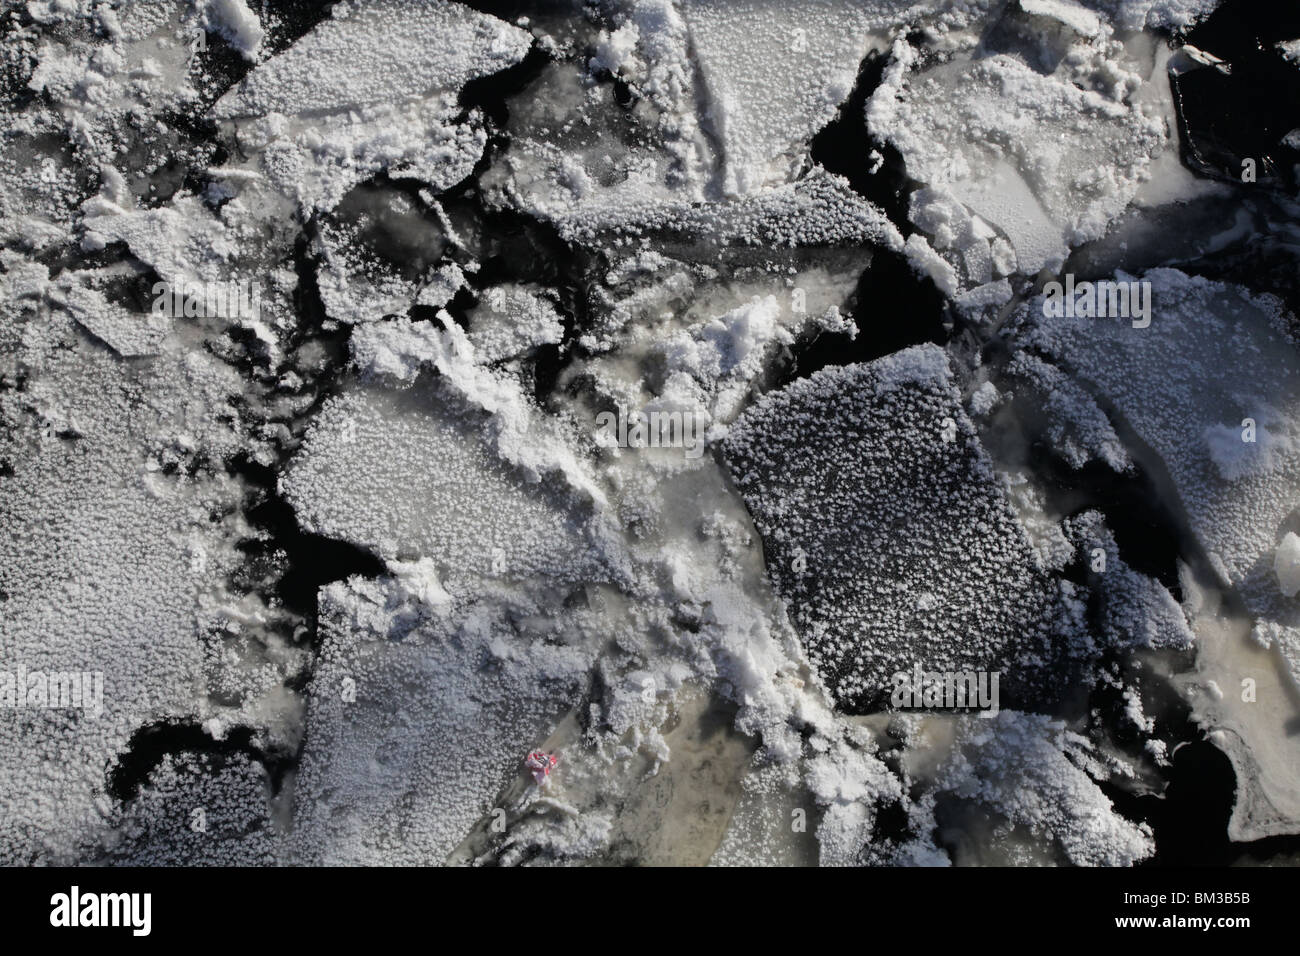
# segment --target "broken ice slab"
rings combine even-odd
[[[391,103],[459,90],[468,80],[509,67],[523,57],[532,41],[528,32],[457,3],[438,1],[414,4],[393,0],[372,0],[366,3],[339,8],[286,51],[259,65],[213,108],[218,119],[263,116],[273,113],[289,115],[337,112],[382,102]]]
[[[953,799],[965,804],[967,814],[974,808],[989,814],[985,819],[966,817],[957,829],[977,836],[959,845],[955,863],[970,865],[1045,863],[1041,834],[1052,836],[1064,860],[1074,866],[1129,866],[1152,855],[1155,846],[1150,826],[1132,822],[1117,812],[1088,771],[1092,747],[1087,738],[1069,731],[1064,724],[1045,715],[1005,711],[989,722],[972,717],[937,718],[954,722],[955,741],[935,774],[939,820],[953,822],[962,819],[951,805]]]
[[[605,351],[630,322],[650,330],[664,317],[681,326],[696,326],[765,296],[776,295],[792,332],[808,321],[821,319],[832,307],[842,308],[877,246],[901,251],[903,238],[881,210],[854,193],[843,178],[818,169],[801,181],[738,200],[693,204],[683,202],[649,204],[627,209],[608,209],[561,222],[561,232],[570,241],[607,248],[612,266],[590,293],[591,328],[584,337],[585,347]],[[626,246],[628,237],[640,237],[641,243]],[[644,241],[653,239],[654,248],[643,248]],[[622,349],[636,347],[623,341]]]
[[[750,103],[729,102],[736,149],[751,149],[745,162],[757,164],[745,188],[721,192],[712,184],[715,141],[697,130],[696,99],[686,95],[683,103],[665,105],[660,94],[665,87],[689,86],[695,70],[688,65],[668,71],[673,81],[651,79],[663,65],[654,57],[671,55],[668,47],[686,57],[685,27],[671,14],[676,27],[655,23],[655,29],[674,33],[672,44],[663,36],[649,43],[647,97],[627,109],[617,104],[615,84],[590,77],[582,64],[565,60],[545,65],[536,81],[509,100],[508,145],[481,179],[488,202],[555,222],[566,239],[585,239],[627,223],[630,232],[652,219],[665,226],[673,219],[727,216],[727,204],[710,202],[710,209],[696,212],[694,205],[729,195],[758,195],[765,187],[788,186],[794,177],[787,172],[770,177],[757,169],[766,168],[768,148],[792,150],[782,161],[806,171],[803,141],[834,115],[837,102],[849,92],[862,52],[854,52],[841,88],[831,94],[790,93],[800,110],[806,97],[817,101],[813,119],[783,125],[779,117]],[[807,53],[790,55],[817,74],[811,77],[783,72],[781,83],[824,85],[825,56],[814,48]],[[759,31],[783,44],[799,36],[767,17]],[[715,28],[729,36],[731,26],[719,21],[711,6],[696,10],[706,33]],[[743,123],[769,125],[783,145],[761,144]],[[865,34],[859,39],[836,37],[832,46],[865,46]],[[650,18],[632,19],[648,30]],[[760,208],[750,204],[742,208],[752,214]],[[782,102],[783,91],[767,93]],[[823,225],[809,216],[809,228]],[[713,119],[722,122],[720,105]]]
[[[708,100],[703,112],[704,125],[720,140],[723,166],[722,195],[746,195],[763,187],[790,181],[805,163],[806,145],[814,133],[828,122],[852,90],[860,64],[873,41],[869,32],[877,4],[861,0],[809,0],[800,4],[736,2],[732,0],[686,0],[681,11],[690,33],[700,85]]]
[[[562,495],[543,485],[528,485],[497,457],[490,444],[473,423],[478,414],[471,410],[458,417],[447,397],[420,386],[395,392],[378,387],[355,385],[328,402],[309,432],[305,444],[280,483],[304,527],[320,534],[349,541],[387,558],[432,557],[454,578],[478,576],[527,577],[537,575],[572,581],[592,573],[582,518],[565,508]]]
[[[321,591],[321,650],[308,692],[307,742],[296,784],[294,827],[285,844],[289,861],[319,865],[440,865],[481,817],[515,811],[517,807],[494,806],[494,799],[522,769],[521,758],[578,700],[591,665],[590,652],[572,641],[573,630],[557,622],[538,624],[545,613],[559,617],[561,612],[491,598],[457,608],[438,587],[438,600],[396,577],[334,583]]]
[[[73,284],[66,290],[66,308],[82,327],[122,356],[128,358],[159,354],[165,337],[172,331],[173,318],[167,315],[135,312],[107,299],[100,291],[85,285]]]
[[[1003,53],[972,60],[961,56],[934,66],[918,67],[917,52],[901,41],[894,48],[895,63],[885,70],[885,79],[869,100],[866,113],[869,131],[901,151],[909,176],[932,187],[932,203],[914,203],[910,216],[930,234],[933,246],[965,270],[970,246],[989,243],[968,220],[974,218],[999,229],[1015,248],[1010,268],[1028,276],[1060,265],[1071,246],[1101,236],[1138,190],[1150,158],[1166,140],[1163,124],[1116,97],[1077,86],[1067,77],[1040,74],[1016,57]],[[989,281],[983,255],[975,258],[979,268],[965,279],[964,287]]]
[[[355,186],[334,209],[320,217],[317,243],[322,259],[317,279],[323,306],[330,318],[349,324],[373,321],[389,314],[403,314],[412,306],[421,286],[446,249],[446,236],[436,217],[401,190],[389,184],[371,182]]]
[[[843,710],[858,712],[874,709],[887,699],[893,674],[918,666],[927,671],[963,670],[1006,671],[1003,686],[1030,685],[1034,679],[1018,658],[1050,631],[1052,585],[1035,564],[1032,550],[961,405],[943,350],[919,345],[868,364],[826,369],[766,396],[736,420],[724,446],[727,463],[764,539],[769,575],[787,607],[811,660]]]
[[[739,199],[702,203],[676,199],[634,197],[627,202],[605,202],[557,214],[555,222],[563,238],[576,243],[615,242],[624,237],[656,237],[671,254],[674,247],[770,247],[763,252],[806,246],[848,246],[869,243],[901,251],[903,237],[882,210],[853,191],[847,181],[818,167],[796,183],[768,189]]]
[[[679,199],[687,202],[702,199],[704,179],[698,156],[708,147],[692,129],[657,123],[657,114],[650,104],[629,112],[618,105],[613,82],[593,82],[584,65],[568,59],[545,64],[534,82],[507,101],[509,115],[506,124],[509,146],[495,156],[479,182],[490,205],[511,208],[538,218],[562,221]]]
[[[1012,360],[1005,369],[1012,381],[1024,383],[1032,393],[1031,407],[1024,411],[1031,426],[1041,417],[1043,430],[1053,449],[1073,468],[1082,468],[1091,461],[1100,460],[1118,473],[1131,469],[1131,460],[1112,424],[1086,388],[1058,368],[1028,352],[1020,352]]]
[[[1026,343],[1046,348],[1065,368],[1092,384],[1150,447],[1168,473],[1194,533],[1220,569],[1224,583],[1240,589],[1252,611],[1287,627],[1285,646],[1298,676],[1300,667],[1300,607],[1284,602],[1271,572],[1274,548],[1294,520],[1300,493],[1300,349],[1278,299],[1253,296],[1242,288],[1159,268],[1137,280],[1150,284],[1151,325],[1141,329],[1125,318],[1048,318],[1040,298],[1022,307]]]
[[[224,217],[214,212],[195,195],[180,195],[167,205],[156,208],[141,207],[124,190],[122,176],[107,175],[100,194],[90,198],[82,206],[85,234],[81,244],[84,251],[97,251],[112,243],[124,243],[136,258],[150,267],[165,281],[205,282],[226,280],[237,267],[239,251],[234,232]]]
[[[510,284],[489,289],[469,314],[470,330],[468,337],[480,362],[491,363],[518,357],[539,346],[561,343],[564,333],[563,320],[551,300],[524,286]]]
[[[384,169],[426,181],[438,192],[469,176],[487,141],[477,110],[466,114],[456,100],[466,82],[512,66],[524,57],[532,41],[529,33],[462,5],[441,0],[415,5],[386,0],[349,7],[335,6],[334,13],[284,52],[258,66],[212,108],[213,118],[233,123],[244,163],[236,163],[260,174],[307,213],[333,208],[350,188]]]

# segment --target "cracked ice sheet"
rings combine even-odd
[[[773,187],[788,186],[810,169],[806,147],[813,133],[832,119],[839,104],[849,94],[868,43],[867,20],[857,4],[832,8],[820,1],[811,20],[802,10],[798,22],[766,5],[696,5],[681,16],[672,5],[653,0],[621,5],[622,25],[587,66],[567,59],[545,65],[536,83],[509,100],[509,146],[481,180],[491,202],[555,221],[567,238],[582,237],[630,222],[706,216],[695,208],[701,201],[765,194]],[[636,96],[630,106],[619,105],[604,69],[618,73]],[[697,69],[691,53],[701,42],[710,48],[710,68]],[[723,54],[736,32],[744,33],[747,42]],[[709,133],[710,123],[726,127],[725,135]],[[806,53],[787,49],[812,42]],[[834,69],[827,73],[827,56],[834,55]],[[774,201],[788,203],[788,190]],[[743,80],[736,69],[755,74]]]
[[[1198,720],[1221,729],[1212,739],[1233,758],[1240,784],[1231,829],[1240,840],[1295,830],[1300,816],[1294,797],[1297,753],[1285,725],[1295,717],[1294,693],[1300,674],[1300,601],[1284,596],[1274,568],[1276,549],[1287,533],[1300,527],[1300,364],[1297,342],[1279,302],[1268,296],[1256,297],[1239,287],[1160,268],[1142,277],[1153,285],[1151,326],[1136,330],[1127,319],[1043,317],[1041,298],[1022,307],[1023,343],[1051,354],[1064,368],[1093,384],[1137,433],[1167,473],[1192,529],[1224,587],[1234,588],[1254,620],[1253,641],[1247,636],[1251,625],[1215,611],[1219,597],[1203,598],[1210,607],[1197,615],[1199,688],[1193,700]],[[1253,673],[1261,689],[1258,703],[1238,704],[1240,675]],[[1254,422],[1254,441],[1246,441],[1249,418]],[[1260,653],[1271,644],[1278,657]]]
[[[794,5],[773,0],[682,0],[680,8],[690,34],[690,54],[703,95],[702,126],[717,143],[721,165],[719,186],[723,195],[743,195],[796,178],[807,166],[806,149],[813,135],[830,121],[851,92],[865,54],[884,49],[888,38],[924,22],[948,30],[984,16],[992,3],[927,3],[910,0],[811,0]],[[633,2],[629,4],[635,12],[655,4]]]
[[[1226,584],[1238,589],[1252,612],[1260,617],[1262,637],[1279,640],[1295,674],[1300,677],[1300,606],[1282,595],[1273,568],[1275,548],[1296,523],[1300,497],[1300,355],[1280,302],[1269,296],[1255,297],[1242,288],[1187,275],[1172,269],[1157,269],[1142,277],[1152,285],[1152,319],[1149,328],[1134,328],[1127,319],[1043,317],[1041,297],[1023,307],[1020,314],[1028,325],[1024,343],[1043,349],[1106,396],[1167,468],[1192,527]],[[1245,441],[1247,417],[1254,422],[1254,441]]]
[[[749,401],[749,392],[782,365],[784,350],[798,338],[822,332],[856,334],[841,310],[848,310],[854,288],[877,248],[902,249],[902,238],[880,210],[856,195],[842,178],[817,170],[798,183],[735,200],[692,206],[682,203],[616,212],[605,224],[569,222],[567,236],[608,250],[609,268],[589,293],[589,323],[579,342],[593,354],[577,358],[564,373],[564,380],[586,383],[570,405],[577,422],[593,422],[598,413],[617,404],[649,410],[703,411],[717,425],[725,424]],[[641,242],[620,253],[622,234],[640,235]],[[608,443],[608,436],[597,435],[597,444]]]
[[[381,721],[405,710],[396,696],[408,690],[403,676],[414,671],[419,687],[412,713],[403,714],[417,724],[430,706],[418,693],[441,694],[449,674],[458,700],[468,687],[477,701],[476,682],[487,678],[474,668],[475,654],[493,666],[519,666],[519,694],[547,718],[571,701],[571,687],[563,687],[554,699],[528,696],[535,688],[526,681],[526,673],[563,673],[565,658],[544,641],[537,657],[524,664],[513,656],[520,649],[508,646],[503,650],[494,644],[496,636],[519,634],[517,620],[505,621],[498,612],[502,606],[509,606],[512,616],[524,603],[518,596],[491,595],[489,610],[459,631],[433,621],[443,604],[441,577],[427,562],[393,560],[391,579],[331,586],[326,592],[321,611],[333,616],[324,633],[332,640],[330,627],[350,628],[359,639],[350,643],[349,635],[329,644],[343,662],[366,675],[363,696],[373,689],[376,696],[345,702],[359,708],[350,717],[330,709],[336,704],[331,695],[342,689],[334,656],[326,656],[313,688],[314,732],[340,745],[335,750],[309,752],[307,760],[322,771],[312,785],[323,780],[331,767],[347,781],[363,779],[357,790],[372,793],[382,788],[369,774],[385,773],[383,780],[403,795],[394,802],[376,810],[325,788],[310,792],[348,819],[338,845],[348,855],[382,862],[391,847],[401,854],[405,836],[412,835],[411,858],[436,861],[460,828],[488,806],[494,787],[511,778],[505,754],[517,757],[547,732],[544,725],[524,725],[512,703],[497,711],[498,698],[485,707],[493,762],[472,764],[481,776],[460,776],[454,769],[449,780],[428,779],[428,764],[475,759],[441,740],[421,750],[401,735],[410,728],[398,721],[384,726],[384,740],[371,751],[364,738],[375,733],[377,709]],[[442,555],[466,556],[478,577],[491,577],[496,570],[483,571],[485,556],[468,541],[468,529],[484,520],[473,508],[462,514],[458,503],[473,497],[482,481],[490,487],[491,505],[507,515],[488,530],[499,539],[512,537],[511,509],[518,509],[521,497],[542,503],[547,515],[541,519],[547,535],[553,531],[551,510],[564,516],[561,524],[569,524],[572,512],[555,489],[528,483],[495,459],[510,456],[489,450],[491,435],[481,443],[462,405],[488,393],[495,402],[505,394],[479,372],[472,361],[452,364],[443,344],[427,334],[437,333],[436,325],[402,320],[371,322],[364,331],[354,330],[351,345],[356,365],[390,386],[394,380],[411,390],[405,397],[389,395],[373,402],[369,396],[383,394],[369,380],[363,388],[345,382],[340,410],[328,405],[321,419],[322,433],[312,435],[296,467],[308,476],[316,466],[319,472],[335,465],[344,477],[338,488],[329,487],[329,474],[302,499],[330,522],[327,531],[385,550],[391,538],[406,549],[395,551],[396,557],[413,558],[427,545]],[[638,585],[654,590],[663,584],[671,608],[702,598],[710,610],[676,631],[663,624],[668,614],[666,607],[661,618],[648,613],[618,636],[623,644],[644,653],[648,659],[601,668],[599,677],[609,678],[611,689],[602,699],[611,726],[637,735],[652,752],[667,739],[678,768],[691,766],[688,746],[680,746],[670,731],[656,739],[657,731],[664,726],[658,715],[640,711],[639,676],[651,672],[658,678],[672,669],[652,641],[661,627],[690,652],[713,656],[720,678],[734,685],[727,691],[744,701],[739,718],[749,731],[761,731],[769,752],[783,731],[791,739],[782,741],[782,757],[798,747],[801,728],[795,715],[806,717],[809,699],[820,693],[813,680],[807,682],[812,691],[795,695],[791,689],[810,675],[790,665],[799,661],[796,644],[790,639],[781,655],[758,640],[777,628],[778,614],[769,621],[759,577],[746,578],[744,588],[720,588],[715,574],[727,560],[734,565],[740,560],[737,539],[749,540],[748,524],[720,521],[716,513],[701,520],[700,500],[722,507],[722,491],[702,499],[698,487],[673,482],[653,468],[637,467],[632,453],[620,456],[618,469],[611,468],[600,478],[629,477],[620,497],[647,519],[637,530],[651,529],[634,546],[645,561]],[[778,355],[785,336],[799,325],[792,309],[787,317],[787,295],[793,282],[808,292],[810,313],[821,313],[821,306],[842,303],[853,276],[861,271],[861,250],[851,248],[863,220],[855,216],[852,190],[839,188],[845,202],[802,206],[807,180],[787,188],[764,188],[755,198],[760,201],[710,204],[696,209],[684,200],[689,193],[673,194],[644,216],[670,231],[681,228],[706,236],[733,213],[730,223],[745,220],[735,231],[766,257],[770,246],[785,246],[819,235],[812,241],[844,241],[847,254],[834,259],[823,249],[810,250],[808,258],[788,259],[784,276],[780,256],[774,254],[758,276],[716,283],[697,277],[701,294],[684,294],[690,319],[699,319],[701,327],[664,341],[673,357],[674,371],[689,374],[710,394],[725,386],[727,414],[745,399],[745,385],[760,380]],[[291,192],[300,177],[326,171],[338,177],[312,183],[301,196],[307,212],[326,207],[350,189],[352,182],[383,169],[418,176],[435,185],[454,183],[482,152],[482,133],[474,117],[448,127],[454,96],[450,90],[435,95],[417,93],[398,111],[381,102],[355,107],[332,106],[328,121],[312,115],[291,116],[282,128],[277,118],[238,120],[243,143],[252,148],[252,165],[248,170],[232,166],[218,175],[224,180],[213,188],[210,197],[224,199],[229,191],[240,195],[224,204],[222,220],[228,227],[231,242],[245,254],[261,228],[277,229],[294,239],[293,215],[278,216],[285,209],[266,201],[270,191],[260,191],[254,168]],[[861,753],[855,764],[823,736],[811,744],[824,753],[812,758],[796,777],[810,791],[813,802],[827,809],[825,825],[818,832],[821,859],[827,863],[858,859],[864,840],[873,835],[874,801],[880,797],[898,799],[898,783],[880,763]],[[246,827],[257,829],[265,816],[246,809],[263,783],[256,767],[241,764],[200,784],[193,779],[201,770],[185,762],[167,759],[148,780],[148,787],[174,790],[182,800],[202,794],[235,807],[241,812],[214,820],[214,831]],[[621,781],[610,781],[610,767],[597,765],[590,771],[590,787],[614,798],[602,808],[579,803],[553,809],[567,818],[575,805],[583,811],[573,831],[557,826],[550,846],[561,859],[579,859],[608,851],[608,834],[633,832],[622,828],[615,811]],[[197,203],[178,199],[173,207],[181,217],[153,217],[153,209],[138,215],[128,202],[119,207],[132,221],[117,226],[131,226],[129,240],[135,254],[164,262],[174,250],[166,242],[183,237],[186,218],[194,220],[190,234],[207,230],[215,237],[226,239],[226,229],[211,228],[217,220]],[[145,794],[131,808],[127,831],[143,826],[142,843],[154,846],[142,852],[134,842],[121,847],[122,858],[153,857],[162,852],[159,843],[174,843],[177,855],[193,853],[204,861],[231,862],[205,845],[199,847],[186,827],[169,830],[174,821],[163,821],[168,804]],[[120,352],[166,349],[166,329],[145,327],[139,337],[126,334],[128,317],[114,307],[101,312],[99,302],[83,292],[70,291],[68,305],[79,323]],[[494,335],[480,312],[472,316],[470,341],[483,360],[513,350],[520,342],[554,341],[557,334],[555,317],[529,307],[511,312],[511,317],[523,316],[537,328],[512,330],[529,333],[523,337]],[[1031,822],[1040,815],[1058,823],[1060,790],[1041,787],[1041,766],[1023,767],[1014,760],[982,760],[989,773],[1000,784],[1003,778],[1029,780],[1047,794],[1020,816]],[[407,521],[424,506],[415,496],[428,486],[420,483],[447,479],[444,469],[454,475],[434,490],[435,516],[443,518],[448,529],[444,538],[437,539],[437,529],[418,528],[409,538],[397,533],[385,536],[393,526]],[[362,462],[346,462],[347,448],[331,447],[328,432],[337,425],[342,446],[351,442],[346,423],[352,413],[381,437],[366,444]],[[532,561],[534,541],[509,557],[509,573],[537,574],[525,587],[533,587],[538,580],[556,581],[545,561]],[[317,837],[329,837],[333,824],[309,807],[304,810],[304,838],[298,848],[306,856],[323,851]],[[1061,746],[1055,752],[1040,753],[1034,734],[1014,736],[1015,744],[1042,766],[1059,769]],[[256,56],[255,32],[248,21],[219,24],[231,31],[240,53]],[[374,39],[366,30],[353,30],[339,59],[346,77],[349,51],[370,56]],[[646,235],[657,246],[635,255],[635,267],[653,269],[665,259],[659,235]],[[670,238],[670,252],[680,253],[677,265],[702,265],[692,261],[706,245],[689,241],[674,246],[678,237]],[[1035,0],[1024,5],[1040,11],[1052,8],[1081,24],[1075,4]],[[765,203],[775,199],[788,205],[789,215],[778,223],[770,216],[748,217]],[[723,784],[716,791],[705,789],[710,811],[715,817],[728,796],[725,776],[714,778]],[[777,156],[775,171],[767,171],[777,177],[787,161],[797,163],[805,132],[795,137],[798,143]],[[214,264],[214,249],[181,256],[181,268]],[[1087,811],[1068,819],[1086,823],[1095,808],[1090,798],[1096,795],[1083,786],[1065,789],[1083,797]],[[352,302],[327,304],[332,313],[365,307],[362,282]],[[414,280],[404,280],[391,301],[398,312],[407,305]],[[1110,833],[1110,843],[1121,857],[1135,846],[1123,831]],[[418,381],[429,364],[445,377],[437,391]],[[742,37],[737,51],[723,51],[725,61],[752,62]],[[518,434],[530,437],[523,449],[549,444],[551,432],[542,438],[523,427]],[[269,85],[272,92],[292,91],[294,76],[281,76]],[[881,226],[873,241],[898,236],[882,215],[874,221]],[[769,103],[807,103],[784,87]],[[340,20],[386,6],[340,7]],[[266,852],[260,834],[253,832],[248,847],[250,858]],[[607,219],[612,229],[625,229],[628,217],[618,208]],[[437,793],[433,820],[421,803],[419,793]],[[701,543],[710,537],[731,542],[719,555]],[[339,271],[349,281],[368,263],[346,263]],[[638,833],[666,820],[652,809],[644,817],[650,823],[635,828]],[[256,152],[269,142],[275,160],[265,166],[256,165],[266,157]],[[419,725],[434,736],[446,736],[444,726],[433,722]],[[1125,8],[1158,15],[1152,4],[1126,3]],[[418,16],[446,5],[403,6]],[[763,154],[779,145],[756,131]],[[590,207],[604,206],[607,196],[593,191]],[[987,803],[1011,804],[1018,795],[999,795]],[[589,661],[576,661],[571,677],[587,672]],[[506,859],[527,859],[517,842]],[[560,801],[573,794],[558,783],[554,794]],[[207,359],[202,347],[211,343],[188,342],[189,348]],[[752,110],[738,119],[762,127]],[[349,526],[346,512],[355,506],[360,520]],[[831,720],[823,714],[819,729],[830,735]],[[718,78],[717,57],[712,54],[707,68]],[[759,152],[742,158],[758,170]],[[573,561],[573,555],[563,552],[556,557],[557,564]],[[779,305],[779,316],[763,296],[773,296]],[[322,375],[327,390],[336,384],[331,374]],[[533,460],[553,460],[549,447]],[[641,343],[616,342],[614,352]],[[812,78],[814,95],[821,88],[822,77]],[[784,76],[767,77],[774,87],[784,82]],[[668,823],[683,824],[680,808]],[[771,9],[775,18],[789,18],[787,11]],[[407,74],[395,74],[390,79],[400,86]],[[748,301],[751,290],[761,295],[757,304]],[[538,86],[523,95],[540,99]],[[521,520],[526,524],[538,518],[524,513]],[[988,730],[982,721],[974,721],[975,730]],[[572,769],[577,761],[564,760],[566,772]],[[564,397],[552,395],[555,405],[563,405]],[[1112,552],[1112,569],[1122,569]],[[645,29],[650,20],[644,17],[636,21]],[[401,15],[391,19],[405,30]],[[660,837],[675,826],[660,826]],[[435,308],[446,305],[447,299],[432,302]],[[242,261],[261,263],[256,254]],[[653,12],[654,2],[638,5]],[[459,389],[459,403],[448,400]],[[702,463],[701,471],[713,464],[711,458]],[[520,208],[538,210],[530,201]],[[409,442],[419,450],[407,455]],[[233,391],[251,391],[250,383]],[[924,848],[911,859],[924,859]],[[501,29],[494,21],[487,21],[491,29]],[[642,83],[642,76],[634,75],[631,82]],[[458,416],[454,421],[449,413],[454,406]],[[86,278],[86,288],[99,288]],[[239,3],[219,4],[228,10]],[[396,38],[396,46],[405,42],[405,36]],[[1083,426],[1101,423],[1091,418]],[[672,779],[671,770],[659,782]],[[646,78],[650,84],[664,76]],[[978,4],[962,4],[972,11]],[[1174,7],[1176,4],[1157,4],[1156,7]],[[603,101],[601,109],[615,107]]]

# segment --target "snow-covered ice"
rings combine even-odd
[[[1300,835],[1296,689],[1300,684],[1300,218],[1295,121],[1243,133],[1230,94],[1275,108],[1258,79],[1293,69],[1296,44],[1258,11],[1240,14],[1261,39],[1242,52],[1213,0],[807,0],[571,0],[525,5],[428,0],[285,4],[222,0],[99,3],[31,0],[0,9],[0,816],[0,863],[133,865],[1126,865],[1245,853],[1247,840]],[[1146,284],[1150,322],[1045,309],[1048,282]],[[1189,756],[1213,749],[1226,776],[1185,783]],[[1234,166],[1258,151],[1258,178]]]

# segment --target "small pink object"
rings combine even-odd
[[[544,784],[551,772],[558,763],[558,757],[541,751],[534,751],[529,753],[524,764],[529,768],[536,782],[539,786]]]

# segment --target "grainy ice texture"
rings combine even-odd
[[[841,707],[852,711],[876,707],[893,686],[891,675],[920,665],[934,671],[1017,669],[1019,654],[1045,643],[1053,586],[1033,565],[1030,546],[964,413],[942,349],[921,345],[866,364],[824,370],[758,402],[734,424],[724,448],[736,484],[767,543],[769,571],[807,645],[810,660]]]

